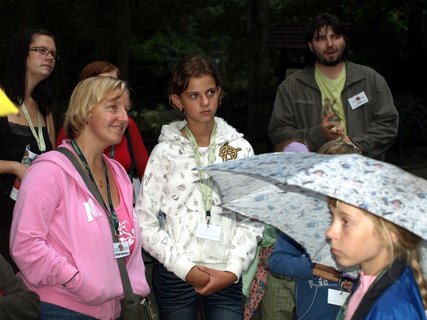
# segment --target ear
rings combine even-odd
[[[311,52],[313,52],[313,47],[311,42],[307,42],[307,44]]]
[[[218,86],[217,89],[218,96],[221,97],[222,93],[222,87],[220,86]]]
[[[183,111],[183,107],[184,108],[182,104],[178,95],[177,94],[173,94],[169,97],[171,97],[171,102],[172,100],[173,107],[179,109],[181,111]]]
[[[397,236],[394,232],[390,232],[390,238],[393,244],[396,244],[399,240]]]

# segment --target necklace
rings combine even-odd
[[[30,116],[29,115],[28,111],[24,103],[22,103],[21,108],[23,112],[30,129],[37,143],[40,152],[42,152],[46,151],[46,147],[43,135],[39,109],[37,108],[37,117],[38,135],[36,132]]]
[[[96,180],[97,178],[98,184],[98,185],[100,188],[104,188],[104,186],[103,179],[101,178],[99,178],[95,175],[93,175]]]

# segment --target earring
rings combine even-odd
[[[85,120],[85,124],[88,124],[89,119],[92,117],[92,113],[90,111]]]

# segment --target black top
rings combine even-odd
[[[30,150],[35,153],[39,154],[41,153],[38,147],[37,142],[28,126],[16,124],[8,121],[6,117],[0,118],[0,160],[15,161],[21,162],[26,146],[30,144]],[[0,219],[0,224],[10,224],[13,210],[14,202],[9,196],[15,179],[15,175],[9,174],[2,174],[0,177],[0,210],[1,214]],[[51,142],[48,135],[47,128],[43,126],[42,131],[46,146],[46,150],[49,151],[53,149]],[[38,128],[36,126],[35,131],[37,132]]]

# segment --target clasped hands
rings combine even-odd
[[[193,286],[196,292],[201,295],[208,295],[214,293],[223,289],[229,286],[234,283],[238,280],[236,275],[231,272],[218,270],[203,266],[196,265],[189,271],[185,278],[186,282]]]

